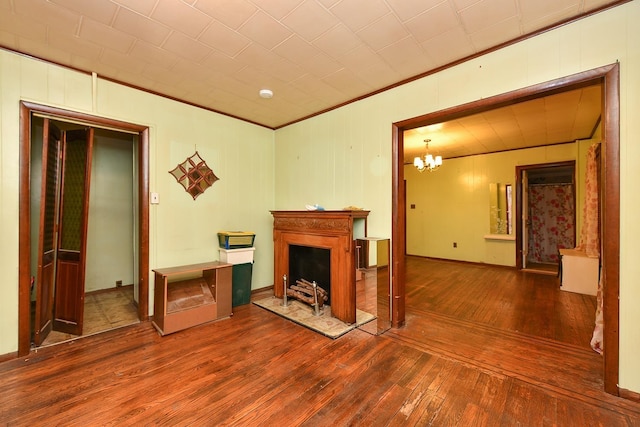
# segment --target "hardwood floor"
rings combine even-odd
[[[7,425],[142,425],[407,426],[528,426],[547,425],[570,426],[640,426],[640,404],[603,393],[601,356],[589,349],[582,339],[591,336],[577,318],[591,309],[589,298],[573,297],[553,287],[550,276],[519,273],[512,270],[410,258],[407,262],[407,325],[376,337],[357,329],[334,341],[251,304],[234,308],[234,317],[160,337],[148,322],[38,350],[26,358],[0,363],[0,421]]]

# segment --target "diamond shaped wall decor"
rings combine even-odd
[[[189,157],[183,162],[179,164],[172,170],[168,172],[174,176],[178,183],[182,185],[187,193],[191,195],[194,200],[215,182],[219,179],[207,165],[205,161],[200,157],[197,151],[193,155]]]

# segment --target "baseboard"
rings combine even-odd
[[[619,388],[619,396],[625,399],[636,402],[640,403],[640,393],[625,389]]]
[[[18,352],[12,352],[2,355],[0,355],[0,363],[5,362],[11,360],[16,360],[14,359],[18,358]]]
[[[264,287],[256,289],[251,290],[251,295],[259,294],[265,292],[272,292],[274,288],[274,286],[272,285],[270,286]]]
[[[133,287],[133,284],[127,284],[129,285],[116,286],[109,288],[99,289],[91,291],[85,292],[85,295],[93,295],[97,294],[104,293],[112,292],[116,290],[122,290]]]
[[[462,260],[449,259],[433,257],[419,255],[405,254],[405,257],[412,257],[444,262],[471,265],[489,267],[495,267],[508,269],[512,269],[512,270],[516,269],[516,266],[508,266],[504,265],[487,263],[477,262]]]

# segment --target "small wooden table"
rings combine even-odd
[[[162,336],[207,322],[231,316],[232,312],[232,264],[215,261],[205,263],[157,269],[153,270],[155,274],[154,311],[153,324]]]

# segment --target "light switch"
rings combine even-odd
[[[153,193],[150,193],[150,203],[153,204],[159,204],[159,193],[155,192],[151,192]]]

